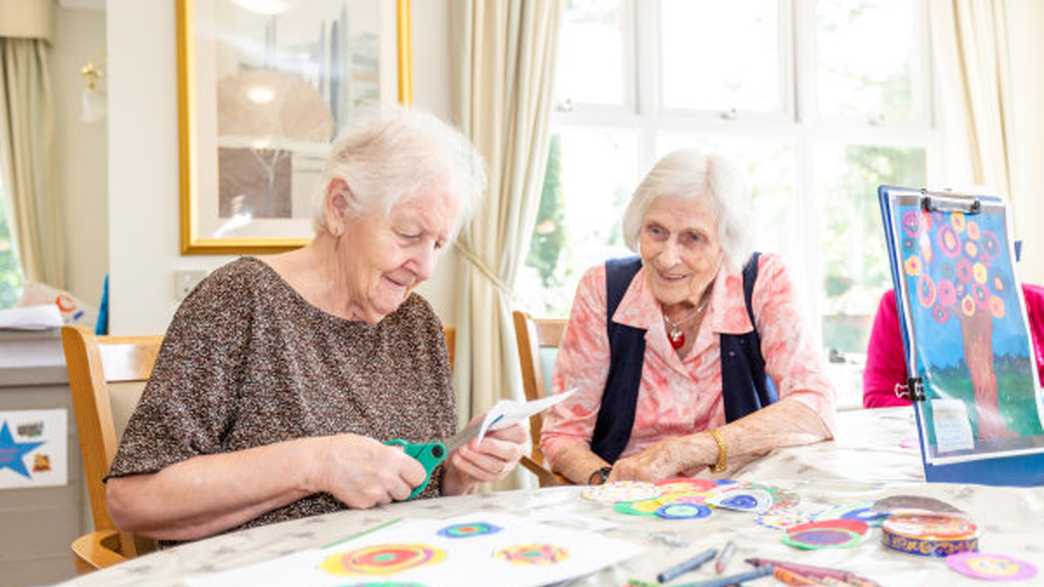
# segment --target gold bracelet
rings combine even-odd
[[[712,473],[719,473],[724,472],[727,468],[727,464],[728,452],[726,444],[717,429],[710,429],[708,432],[718,446],[718,454],[717,461],[710,469]]]

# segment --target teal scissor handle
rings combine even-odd
[[[447,449],[443,442],[435,441],[424,443],[411,443],[399,438],[384,441],[385,445],[403,447],[405,453],[420,462],[425,470],[425,480],[412,491],[406,500],[411,500],[417,497],[429,484],[433,470],[439,465],[444,462],[447,456]]]

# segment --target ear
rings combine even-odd
[[[352,196],[347,184],[342,178],[332,178],[326,187],[323,208],[327,228],[331,235],[338,236],[344,233],[345,224],[349,210],[349,200]]]

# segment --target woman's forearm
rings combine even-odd
[[[278,443],[235,452],[198,456],[167,467],[156,473],[135,475],[111,479],[107,482],[107,494],[110,513],[119,528],[158,539],[189,540],[207,536],[238,526],[267,512],[291,503],[315,492],[315,467],[318,438],[306,438]]]
[[[718,432],[726,446],[730,469],[732,465],[748,462],[777,448],[810,444],[831,438],[830,432],[818,414],[797,399],[785,399],[719,428]],[[685,442],[690,448],[683,452],[695,458],[692,463],[686,463],[688,469],[715,464],[718,452],[716,444],[708,433],[702,432],[686,437]]]
[[[576,484],[587,484],[593,472],[609,463],[591,451],[587,445],[579,442],[565,444],[553,457],[548,457],[548,463],[552,471],[560,474]]]

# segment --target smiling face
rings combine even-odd
[[[646,272],[647,282],[656,300],[665,306],[686,302],[697,304],[709,285],[715,278],[723,260],[723,251],[719,243],[717,217],[703,200],[663,196],[652,201],[644,215],[639,235],[639,249]]]
[[[361,214],[345,214],[344,219],[344,234],[339,247],[339,256],[349,297],[359,318],[370,323],[376,323],[399,307],[415,287],[429,278],[439,255],[449,240],[458,211],[459,202],[443,190],[427,190],[401,200],[386,214],[382,208]]]

